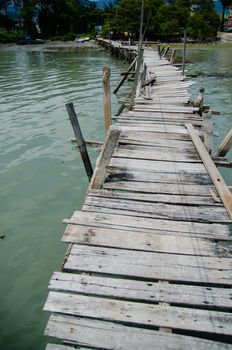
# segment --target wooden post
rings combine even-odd
[[[170,48],[170,46],[168,46],[165,50],[163,54],[162,58],[165,58]]]
[[[66,105],[67,113],[68,111],[70,121],[72,125],[77,142],[77,143],[84,165],[89,181],[91,180],[93,173],[92,165],[91,164],[87,150],[84,138],[83,137],[79,123],[74,108],[73,103],[67,103]]]
[[[131,64],[128,70],[121,80],[120,82],[116,88],[113,92],[113,93],[117,93],[119,89],[123,84],[132,70],[134,69],[135,64],[137,60],[137,55]]]
[[[184,31],[184,35],[183,50],[182,65],[182,72],[183,76],[185,74],[185,70],[186,56],[187,39],[187,32],[185,27]]]
[[[139,53],[141,49],[143,44],[143,29],[144,13],[144,6],[145,0],[140,0],[142,1],[141,4],[141,9],[140,24],[139,38],[138,51]]]
[[[196,148],[201,159],[208,173],[211,178],[214,185],[231,219],[232,219],[232,195],[224,180],[207,151],[204,145],[200,139],[200,138],[193,127],[192,124],[185,124],[186,127],[195,147]]]
[[[157,45],[158,55],[159,53],[159,57],[161,60],[161,50],[159,42]]]
[[[230,129],[230,130],[218,148],[214,154],[213,157],[226,157],[224,156],[228,153],[232,146],[232,129]]]
[[[170,63],[173,64],[175,59],[176,50],[174,49],[173,48],[172,53],[170,59]]]
[[[107,132],[108,130],[111,125],[111,107],[110,88],[110,68],[108,67],[104,67],[103,70],[102,74],[103,78],[103,82],[104,98],[104,103],[105,121],[105,131]]]
[[[130,101],[130,105],[129,110],[132,110],[134,103],[135,98],[137,89],[138,88],[138,84],[140,75],[140,71],[143,59],[143,54],[144,50],[141,48],[139,52],[137,63],[137,67],[134,81],[134,85],[132,91]]]
[[[91,181],[89,187],[89,189],[99,189],[102,187],[107,171],[107,167],[109,164],[116,145],[118,141],[121,130],[121,129],[111,126],[108,131],[107,137],[103,147],[100,155],[97,161],[96,167]]]

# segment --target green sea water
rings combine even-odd
[[[10,46],[0,46],[0,116],[1,120],[0,135],[1,152],[0,157],[0,237],[0,322],[0,349],[9,350],[35,350],[44,349],[47,339],[43,335],[48,316],[42,309],[48,293],[47,286],[52,273],[61,267],[66,249],[66,245],[60,242],[64,229],[61,219],[70,217],[73,211],[81,208],[88,181],[79,154],[70,142],[73,135],[64,104],[72,101],[75,106],[85,139],[102,141],[104,137],[104,120],[101,69],[108,64],[111,68],[111,77],[112,91],[120,79],[119,73],[126,68],[122,62],[112,59],[107,53],[100,51],[91,51],[75,53],[63,52],[53,52],[45,53],[40,50],[32,50],[26,47]],[[197,94],[200,86],[204,85],[206,89],[205,103],[214,109],[221,111],[221,116],[213,116],[215,127],[220,136],[214,139],[214,148],[231,128],[232,114],[231,104],[232,96],[232,70],[231,49],[188,50],[188,57],[192,63],[188,64],[186,68],[191,72],[202,70],[209,72],[221,71],[228,72],[228,77],[223,78],[209,77],[198,77],[192,87],[193,97]],[[127,92],[125,87],[116,97],[112,95],[112,111],[116,111],[118,107],[118,99],[121,100]],[[231,171],[223,169],[223,174],[227,182],[232,186]],[[90,156],[94,165],[98,150],[90,149]]]

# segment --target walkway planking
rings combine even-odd
[[[88,190],[82,210],[74,212],[71,218],[64,220],[67,225],[62,241],[70,243],[62,272],[54,272],[49,285],[49,295],[44,308],[52,313],[46,329],[46,334],[61,340],[65,345],[48,344],[46,350],[71,349],[76,346],[92,349],[211,349],[232,349],[232,303],[231,280],[232,264],[230,226],[231,221],[184,124],[192,123],[202,139],[203,135],[201,128],[203,120],[188,103],[190,82],[185,80],[180,71],[165,59],[160,59],[154,50],[145,49],[144,54],[149,79],[155,76],[156,82],[150,89],[150,99],[146,99],[147,88],[142,89],[140,96],[136,98],[133,110],[117,117],[115,127],[121,130],[118,142],[108,163],[106,176],[100,189],[95,189],[92,182]]]

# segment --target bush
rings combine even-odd
[[[63,40],[66,41],[71,41],[75,40],[76,36],[76,34],[71,32],[69,33],[67,33],[67,34],[63,36]]]
[[[23,39],[23,35],[22,33],[8,32],[0,32],[0,43],[15,43],[19,40],[22,40]]]

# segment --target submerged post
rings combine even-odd
[[[67,103],[66,106],[67,111],[69,115],[69,118],[73,128],[77,143],[84,165],[89,181],[91,180],[93,173],[92,165],[91,164],[87,150],[84,138],[83,137],[81,130],[76,113],[74,108],[73,103]]]
[[[105,121],[105,128],[106,134],[111,124],[111,107],[110,88],[110,68],[108,67],[104,67],[102,73],[103,80],[104,98],[104,103]]]

